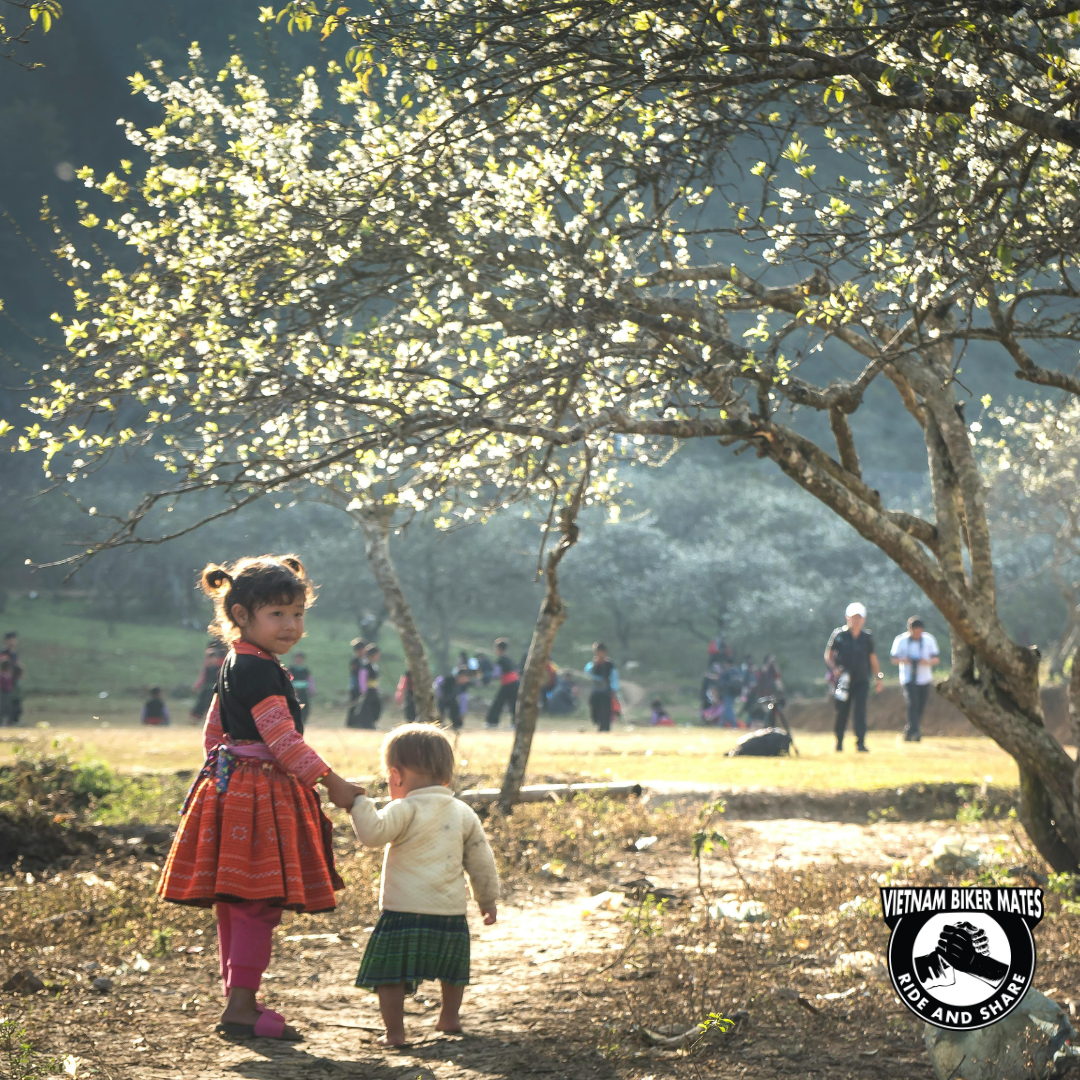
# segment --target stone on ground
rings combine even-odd
[[[976,1031],[951,1031],[926,1024],[924,1031],[924,1041],[938,1080],[1046,1080],[1057,1075],[1057,1067],[1065,1062],[1069,1052],[1064,1043],[1074,1035],[1067,1014],[1054,1001],[1032,988],[1016,1008],[1001,1021]]]

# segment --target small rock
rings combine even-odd
[[[28,995],[34,994],[45,988],[45,984],[37,975],[28,969],[23,969],[15,972],[3,985],[0,989],[6,992]]]
[[[973,1031],[950,1031],[927,1024],[924,1029],[924,1041],[938,1080],[1049,1080],[1070,1053],[1065,1043],[1072,1038],[1073,1030],[1065,1011],[1053,1001],[1032,988],[1016,1008],[1004,1018],[988,1027]]]
[[[929,856],[922,861],[921,865],[930,866],[941,873],[947,874],[958,873],[979,868],[982,859],[977,848],[965,841],[963,837],[957,834],[950,834],[939,839],[935,844]]]
[[[110,978],[103,976],[92,979],[91,985],[94,990],[103,994],[110,992],[113,988],[113,982]]]
[[[887,968],[883,958],[872,952],[865,950],[843,953],[838,956],[835,966],[839,973],[847,972],[854,972],[876,980],[884,980],[888,978]]]
[[[726,894],[721,900],[709,907],[709,914],[714,918],[727,918],[740,922],[759,922],[766,921],[769,917],[769,913],[766,907],[762,902],[755,900],[740,901],[734,894]]]

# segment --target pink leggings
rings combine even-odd
[[[282,916],[282,909],[258,900],[232,903],[217,903],[216,908],[221,975],[227,997],[232,986],[258,990],[262,976],[270,962],[272,935]]]

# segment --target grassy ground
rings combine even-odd
[[[1018,783],[1014,761],[989,740],[980,738],[937,738],[906,745],[893,732],[870,733],[870,755],[835,754],[831,735],[796,732],[800,757],[774,759],[730,758],[723,756],[736,740],[736,733],[697,728],[655,729],[625,727],[602,737],[579,722],[544,720],[535,740],[529,769],[534,779],[578,774],[585,778],[694,784],[706,787],[811,790],[867,789],[923,782],[982,782],[991,776],[995,784],[1009,787]],[[157,729],[140,728],[127,717],[94,723],[60,722],[46,729],[6,730],[0,738],[0,761],[9,759],[20,745],[41,752],[56,743],[77,759],[101,759],[123,772],[170,772],[198,767],[203,757],[199,729],[184,723]],[[382,733],[343,729],[340,718],[326,710],[309,729],[310,742],[339,772],[360,777],[376,774]],[[508,757],[512,736],[510,730],[486,731],[475,721],[461,733],[458,749],[460,769],[471,775],[499,777]]]

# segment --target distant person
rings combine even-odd
[[[3,647],[0,651],[0,658],[6,659],[9,664],[8,677],[10,681],[10,689],[7,694],[6,725],[13,726],[20,724],[23,708],[22,701],[21,680],[24,674],[24,669],[19,659],[17,631],[9,631],[4,634]]]
[[[723,699],[717,681],[706,680],[703,692],[703,698],[700,713],[700,719],[703,724],[711,726],[720,724],[723,719]]]
[[[486,687],[491,681],[493,675],[494,665],[488,656],[482,652],[478,652],[475,658],[482,681],[482,685]]]
[[[752,727],[755,723],[764,724],[768,717],[767,707],[762,703],[763,699],[781,697],[784,689],[783,682],[778,662],[773,654],[766,654],[760,667],[755,669],[755,679],[747,698],[748,704],[745,716]]]
[[[578,706],[578,691],[576,685],[568,672],[558,673],[556,684],[547,696],[547,710],[554,715],[569,715],[574,713]]]
[[[897,636],[892,644],[891,653],[892,663],[899,666],[899,676],[907,707],[907,722],[904,734],[905,741],[921,741],[921,721],[927,702],[932,679],[932,668],[940,663],[940,653],[935,637],[925,630],[924,623],[920,618],[912,617],[907,620],[907,632]]]
[[[352,651],[349,667],[349,697],[350,703],[357,701],[361,697],[360,680],[360,673],[365,661],[365,651],[368,644],[361,638],[355,638],[349,643]]]
[[[17,719],[12,719],[13,713],[14,665],[8,655],[0,655],[0,726],[9,726],[18,723]]]
[[[347,726],[355,728],[370,730],[376,729],[381,715],[382,703],[379,688],[380,669],[379,665],[380,651],[376,644],[366,645],[363,661],[358,674],[358,684],[359,696],[350,707],[347,718]]]
[[[458,702],[462,723],[467,715],[470,698],[470,691],[473,684],[473,673],[470,669],[458,667],[455,673]]]
[[[141,719],[141,724],[156,726],[168,725],[170,721],[169,713],[160,687],[152,687],[149,692],[149,697],[142,708]]]
[[[461,731],[468,703],[468,690],[472,676],[467,668],[458,667],[453,673],[441,675],[435,682],[436,698],[440,716],[448,722],[454,731]]]
[[[671,727],[675,726],[673,721],[664,706],[661,700],[657,699],[651,703],[651,709],[650,726],[662,726]]]
[[[741,695],[742,687],[741,669],[731,661],[724,661],[719,672],[719,687],[722,703],[722,721],[725,727],[734,728],[738,726],[735,710],[736,702]]]
[[[871,633],[865,627],[866,609],[863,604],[855,602],[848,605],[845,613],[846,625],[834,630],[829,639],[825,652],[826,665],[838,676],[834,695],[836,714],[835,731],[837,752],[843,751],[843,739],[850,714],[858,752],[868,752],[865,744],[866,726],[866,711],[870,680],[874,678],[877,692],[881,692],[883,675],[879,666]]]
[[[779,665],[774,654],[767,654],[763,660],[762,664],[757,673],[756,686],[756,693],[758,697],[770,697],[782,694],[784,689],[782,677]]]
[[[400,678],[395,693],[395,703],[402,707],[404,719],[408,722],[412,722],[416,720],[417,713],[413,681],[410,670],[405,670]]]
[[[307,662],[306,652],[297,652],[294,657],[294,664],[289,666],[287,670],[292,679],[292,685],[298,701],[304,710],[305,723],[311,719],[310,711],[315,697],[315,682]]]
[[[218,677],[228,651],[218,642],[211,642],[205,650],[200,675],[192,687],[196,694],[195,700],[190,711],[190,717],[193,722],[203,723],[210,708],[217,689]]]
[[[507,639],[501,638],[495,641],[496,656],[492,669],[492,680],[498,680],[499,688],[486,716],[486,727],[497,728],[504,708],[509,709],[511,723],[513,724],[519,687],[519,676],[517,667],[509,656]]]
[[[613,699],[619,690],[619,680],[616,666],[609,658],[605,643],[598,642],[593,645],[593,659],[585,665],[584,671],[590,680],[590,692],[589,703],[591,719],[599,732],[610,732],[613,713]]]
[[[742,686],[744,692],[752,688],[756,683],[757,674],[751,654],[745,654],[742,662],[739,666],[739,670]]]

